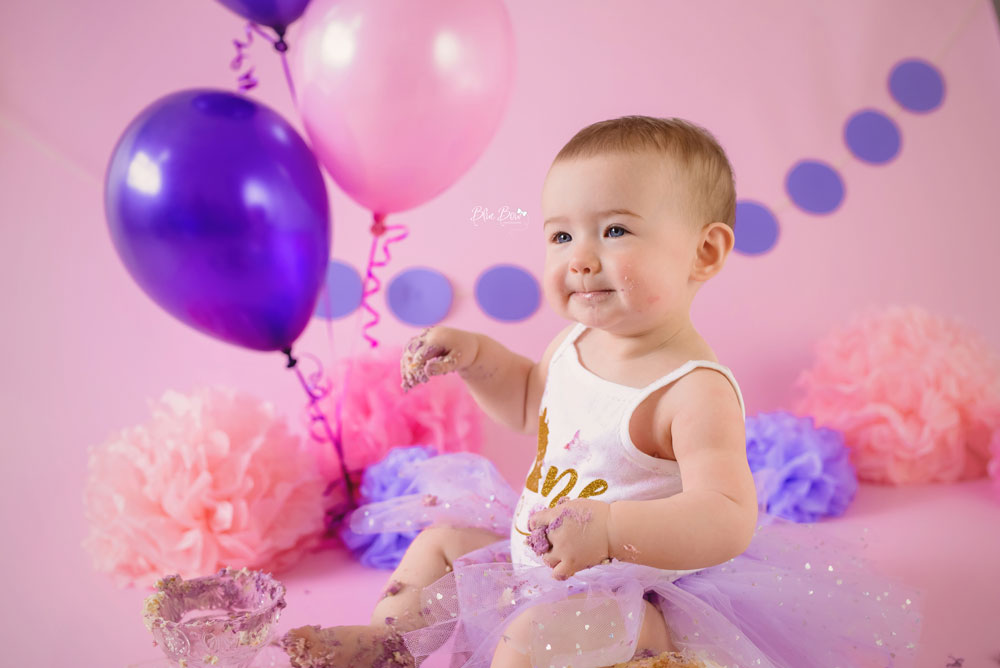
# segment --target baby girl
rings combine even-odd
[[[709,132],[684,120],[632,116],[596,123],[578,132],[556,156],[542,188],[545,252],[543,288],[547,304],[572,323],[554,337],[537,364],[486,336],[447,327],[428,328],[407,345],[402,362],[404,389],[444,373],[458,373],[482,409],[498,423],[538,437],[538,451],[521,490],[514,493],[484,458],[471,455],[443,455],[421,462],[414,471],[421,494],[360,508],[351,520],[355,530],[388,531],[403,525],[426,527],[408,548],[367,626],[294,629],[282,640],[294,666],[414,666],[433,653],[448,654],[451,666],[605,666],[652,657],[662,666],[755,666],[785,668],[911,665],[920,620],[906,591],[864,569],[846,550],[808,528],[761,516],[745,451],[744,405],[738,382],[691,323],[691,304],[702,285],[721,271],[734,246],[735,189],[732,168],[723,150]]]

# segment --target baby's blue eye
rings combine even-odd
[[[628,232],[623,227],[615,225],[608,227],[607,233],[609,237],[618,237],[623,236]],[[616,229],[619,233],[615,233]]]
[[[569,234],[564,232],[558,232],[553,235],[552,240],[555,243],[563,243],[570,240],[571,238]]]

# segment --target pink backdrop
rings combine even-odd
[[[749,414],[791,406],[797,373],[810,363],[814,340],[861,308],[901,303],[960,318],[1000,346],[1000,315],[993,290],[1000,277],[996,155],[1000,155],[1000,40],[989,0],[870,0],[725,2],[647,1],[600,2],[509,0],[517,47],[517,74],[511,100],[497,134],[477,164],[448,191],[418,209],[388,218],[411,227],[382,280],[409,266],[436,267],[452,281],[456,298],[445,324],[484,332],[535,359],[563,324],[543,307],[523,323],[497,323],[479,309],[472,290],[477,276],[490,265],[512,261],[539,275],[543,256],[538,209],[542,179],[554,153],[577,129],[596,120],[633,113],[689,117],[711,128],[727,149],[736,168],[739,196],[768,204],[782,225],[774,250],[757,256],[734,254],[724,273],[701,291],[694,321],[742,383]],[[242,34],[242,21],[209,0],[70,2],[13,1],[0,6],[0,208],[3,218],[3,418],[0,481],[4,573],[13,573],[3,606],[4,662],[10,665],[120,665],[157,656],[138,618],[143,591],[114,589],[109,579],[94,573],[79,543],[86,532],[80,503],[89,445],[103,443],[117,429],[147,420],[146,401],[171,388],[186,392],[205,384],[232,384],[274,401],[297,420],[303,407],[301,390],[278,354],[252,353],[217,342],[174,321],[139,291],[114,253],[103,218],[103,176],[113,143],[139,109],[167,92],[201,85],[235,90],[231,39]],[[899,540],[914,540],[913,558],[891,569],[934,588],[922,668],[945,665],[951,652],[986,657],[1000,649],[997,584],[970,588],[948,574],[998,564],[1000,543],[975,531],[977,519],[994,531],[999,513],[979,482],[954,487],[947,502],[906,505],[914,490],[862,489],[862,509],[839,528],[886,527],[872,542],[889,560]],[[805,157],[836,165],[847,187],[845,203],[831,215],[810,215],[793,206],[783,186],[788,168]],[[899,157],[875,167],[854,159],[842,140],[844,122],[855,110],[877,107],[896,121],[903,137]],[[929,60],[943,73],[947,92],[942,107],[928,114],[909,113],[890,98],[886,77],[897,61],[914,57]],[[329,183],[334,223],[333,256],[360,268],[367,256],[369,216]],[[328,358],[362,351],[358,316],[333,322],[314,320],[297,347]],[[251,53],[262,85],[252,93],[299,126],[276,58],[258,42]],[[512,481],[523,474],[533,451],[532,439],[489,428],[487,449]],[[349,620],[361,621],[383,575],[365,571],[336,594],[357,601]],[[338,568],[361,570],[329,554],[314,556],[296,576],[321,587]],[[395,320],[380,295],[375,304],[384,318],[372,333],[386,344],[399,344],[418,329]],[[476,206],[527,209],[526,225],[472,224]],[[288,607],[290,623],[316,622],[323,601],[306,604]],[[51,632],[65,628],[67,640],[53,641]],[[931,518],[956,535],[932,530]]]

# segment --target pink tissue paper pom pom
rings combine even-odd
[[[400,360],[403,348],[396,346],[339,360],[330,375],[332,390],[321,405],[335,430],[337,400],[346,385],[341,408],[343,447],[349,471],[358,472],[383,459],[392,447],[418,444],[434,446],[438,453],[467,451],[479,452],[482,442],[481,412],[460,378],[454,373],[432,377],[428,383],[421,384],[404,393],[401,386]],[[337,457],[333,445],[325,444],[319,455],[321,473],[330,481],[341,478]]]
[[[917,307],[892,307],[882,312],[869,312],[822,339],[817,346],[817,361],[797,382],[805,391],[795,410],[813,416],[818,424],[842,431],[860,480],[892,484],[959,481],[985,476],[989,442],[1000,427],[1000,361],[978,336],[958,323],[931,314]]]
[[[314,454],[304,447],[304,439],[289,432],[285,418],[279,418],[271,404],[231,389],[207,388],[188,396],[168,390],[157,403],[149,402],[153,417],[147,424],[125,429],[106,443],[89,449],[89,477],[84,490],[85,514],[91,528],[83,543],[98,571],[111,574],[118,585],[150,586],[165,574],[178,574],[185,578],[208,575],[225,566],[277,571],[287,568],[320,541],[324,528],[324,483],[317,472]]]
[[[994,433],[989,446],[991,457],[988,463],[988,474],[993,478],[993,488],[998,498],[1000,498],[1000,429]]]

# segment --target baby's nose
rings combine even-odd
[[[600,267],[600,263],[595,254],[580,254],[572,258],[570,264],[570,270],[575,273],[586,274],[590,274],[598,271]]]

